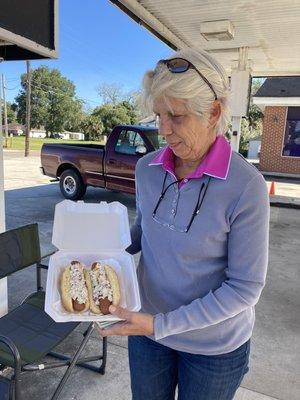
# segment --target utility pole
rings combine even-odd
[[[8,148],[8,130],[7,113],[6,95],[5,88],[6,90],[5,83],[5,79],[3,73],[2,76],[2,91],[3,95],[4,113],[4,117],[5,135],[5,142],[4,147]]]
[[[25,147],[25,156],[26,158],[29,154],[29,146],[30,128],[31,108],[31,78],[30,61],[27,60],[26,63],[27,68],[26,87],[26,126]]]

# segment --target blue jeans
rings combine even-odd
[[[178,400],[229,400],[233,399],[235,393],[248,369],[249,354],[250,348],[250,340],[234,351],[226,354],[211,356],[192,354],[174,350],[156,342],[144,336],[129,336],[128,341],[129,361],[131,377],[132,400],[175,400],[175,388],[178,384]]]

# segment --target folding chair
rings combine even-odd
[[[62,341],[78,326],[80,322],[56,323],[44,310],[45,295],[41,283],[41,269],[47,269],[47,266],[41,263],[40,245],[37,224],[31,224],[0,234],[0,279],[36,263],[37,281],[37,291],[26,298],[19,306],[0,318],[0,370],[6,367],[13,367],[14,373],[10,380],[0,376],[0,399],[17,400],[22,399],[21,377],[27,371],[43,370],[57,367],[68,366],[67,370],[58,385],[54,394],[51,399],[54,400],[58,398],[75,365],[90,369],[103,375],[105,371],[107,352],[107,339],[103,338],[102,349],[102,355],[79,358],[88,341],[94,329],[94,323],[90,323],[75,354],[71,357],[53,352],[54,348]],[[47,355],[52,356],[61,360],[53,362],[43,362],[42,359]],[[88,363],[102,360],[99,367]]]

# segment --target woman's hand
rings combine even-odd
[[[120,336],[143,335],[153,335],[154,331],[153,322],[154,324],[154,317],[149,314],[136,312],[132,312],[124,308],[116,306],[110,306],[109,310],[111,314],[119,317],[125,320],[115,324],[111,327],[106,329],[97,328],[99,332],[102,337],[116,335]]]

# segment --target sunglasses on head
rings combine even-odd
[[[217,96],[215,91],[210,83],[203,75],[192,63],[185,59],[181,58],[175,58],[171,59],[167,59],[165,60],[163,59],[158,61],[157,65],[162,64],[166,65],[169,71],[173,73],[183,73],[189,70],[190,69],[194,69],[199,75],[202,79],[209,87],[213,93],[215,98],[215,100],[217,100]]]

